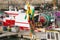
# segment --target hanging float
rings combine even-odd
[[[46,13],[40,13],[39,15],[35,16],[34,20],[37,24],[39,21],[41,25],[42,24],[43,29],[44,27],[48,27],[50,22],[51,22],[51,16],[49,15],[44,14]]]

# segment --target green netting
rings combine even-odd
[[[0,14],[3,14],[2,10],[1,12],[0,10]]]

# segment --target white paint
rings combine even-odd
[[[26,14],[24,13],[22,13],[20,14],[15,17],[15,21],[18,22],[24,22],[28,23],[28,19],[24,19],[24,18]]]
[[[15,14],[18,14],[18,12],[16,11],[5,11],[3,12],[13,14],[11,13]]]
[[[24,24],[20,23],[16,23],[14,24],[22,27],[30,27],[29,24]]]

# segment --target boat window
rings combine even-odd
[[[2,26],[2,22],[0,22],[0,26]]]
[[[15,9],[11,9],[11,11],[15,11]]]
[[[6,17],[9,17],[8,13],[7,15],[6,13]]]
[[[51,39],[54,39],[54,34],[55,33],[51,32]]]
[[[58,40],[58,33],[56,33],[56,40]]]
[[[21,11],[21,13],[25,13],[25,11]]]
[[[50,33],[48,31],[47,38],[50,39]]]

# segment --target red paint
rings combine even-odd
[[[22,30],[30,31],[28,30],[30,30],[29,27],[22,26],[21,25],[19,29]]]
[[[15,13],[14,14],[12,13],[7,13],[7,14],[12,15],[19,15]]]
[[[6,22],[3,22],[4,27],[5,26],[9,26],[7,25],[11,26],[15,25],[15,20],[6,20]]]

